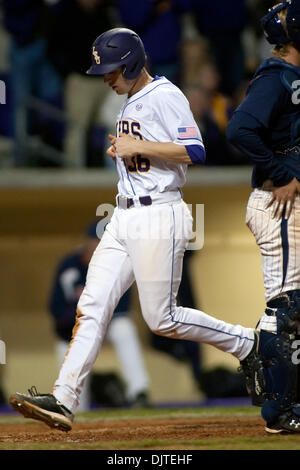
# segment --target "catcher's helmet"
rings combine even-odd
[[[93,64],[86,73],[94,75],[103,75],[112,72],[120,66],[124,66],[123,76],[128,79],[135,79],[146,63],[146,56],[143,44],[139,36],[132,30],[125,28],[114,28],[104,33],[97,37],[92,46]]]
[[[298,47],[300,47],[300,4],[299,0],[293,0],[291,4],[289,5],[287,13],[287,24],[288,34],[291,39],[295,44]]]
[[[266,15],[260,20],[267,39],[270,44],[281,45],[293,42],[298,46],[300,46],[300,5],[298,0],[288,0],[270,9]],[[279,17],[278,14],[282,9],[287,9],[287,16],[286,20],[287,28],[287,33],[283,26]]]

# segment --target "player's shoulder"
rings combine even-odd
[[[269,87],[272,81],[275,86],[281,84],[280,76],[282,69],[282,67],[278,65],[272,64],[269,60],[265,60],[260,65],[255,72],[251,81],[250,86],[259,84],[260,87],[264,85]]]
[[[152,82],[151,83],[152,89],[152,93],[160,94],[162,93],[166,94],[170,93],[174,94],[179,93],[177,94],[182,94],[181,90],[173,83],[170,80],[163,76],[155,76]]]
[[[151,100],[152,98],[156,99],[156,103],[163,104],[166,102],[169,104],[173,102],[187,101],[185,96],[178,86],[177,86],[165,77],[156,77],[152,83],[152,87]]]
[[[267,59],[263,61],[257,69],[250,84],[250,88],[253,87],[265,87],[269,92],[274,91],[278,91],[281,89],[285,89],[286,91],[290,91],[294,80],[300,80],[300,68],[293,65],[280,58],[273,57]]]

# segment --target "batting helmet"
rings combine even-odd
[[[138,35],[132,30],[125,28],[114,28],[100,35],[94,42],[92,47],[93,63],[87,72],[87,74],[98,75],[103,75],[112,72],[120,66],[124,66],[123,76],[128,79],[132,79],[136,78],[146,63],[146,56],[143,43]]]
[[[268,13],[260,20],[267,39],[270,44],[281,45],[293,42],[298,46],[300,46],[300,8],[299,1],[289,0],[269,9]],[[287,8],[287,15],[286,19],[287,31],[282,24],[280,19],[278,13]]]

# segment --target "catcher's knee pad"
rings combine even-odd
[[[260,335],[260,347],[259,351],[264,367],[266,387],[266,400],[262,408],[262,417],[268,422],[276,421],[276,418],[291,407],[296,402],[297,394],[297,364],[293,364],[293,355],[294,351],[293,346],[294,336],[284,332],[276,334],[261,330]]]

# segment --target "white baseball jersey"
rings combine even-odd
[[[201,134],[191,112],[188,101],[182,92],[177,87],[164,77],[156,77],[153,81],[131,97],[126,100],[117,118],[117,136],[122,132],[138,139],[156,142],[171,142],[181,145],[203,145]],[[149,158],[145,158],[141,155],[121,160],[117,155],[117,168],[120,179],[118,186],[119,194],[126,196],[139,196],[175,190],[183,186],[185,182],[187,165],[160,159],[154,155]]]

